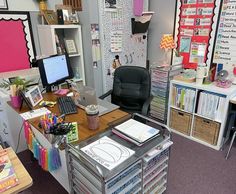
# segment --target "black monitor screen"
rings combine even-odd
[[[48,86],[57,84],[62,83],[67,79],[73,77],[72,73],[67,57],[64,55],[61,55],[57,56],[53,56],[43,59],[41,59],[38,63],[38,65],[42,82],[43,86]]]

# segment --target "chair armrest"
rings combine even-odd
[[[111,95],[113,90],[109,90],[109,91],[99,97],[99,99],[103,99],[110,95]]]
[[[143,115],[147,116],[148,114],[149,109],[151,101],[152,101],[153,97],[152,94],[144,103],[142,109],[142,115]]]

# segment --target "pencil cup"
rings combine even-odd
[[[88,105],[85,109],[87,117],[88,128],[92,130],[94,130],[98,128],[99,126],[99,113],[98,106],[96,105]]]
[[[20,108],[22,101],[21,96],[10,96],[11,100],[11,103],[14,108]]]

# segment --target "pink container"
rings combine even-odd
[[[133,0],[133,11],[135,16],[141,16],[143,11],[143,0]]]
[[[85,109],[87,117],[88,128],[92,130],[98,129],[99,127],[99,115],[98,106],[96,105],[90,105],[85,108]]]
[[[22,100],[21,96],[10,96],[11,100],[11,103],[14,108],[20,108],[22,101]]]

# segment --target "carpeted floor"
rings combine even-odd
[[[232,147],[231,154],[228,160],[225,160],[225,154],[228,150],[228,146],[222,151],[217,151],[195,142],[187,139],[173,133],[173,141],[174,143],[171,152],[169,167],[168,188],[166,194],[236,194],[236,144]]]
[[[236,142],[232,149],[230,158],[227,160],[224,159],[228,146],[224,151],[216,151],[193,141],[187,139],[173,133],[173,140],[174,144],[172,147],[169,166],[168,187],[166,194],[236,194]],[[18,155],[24,165],[33,179],[33,186],[23,192],[25,194],[45,194],[43,193],[52,194],[62,194],[67,193],[64,189],[49,173],[42,170],[37,163],[37,161],[32,162],[30,157],[31,153],[28,151],[24,151]]]

